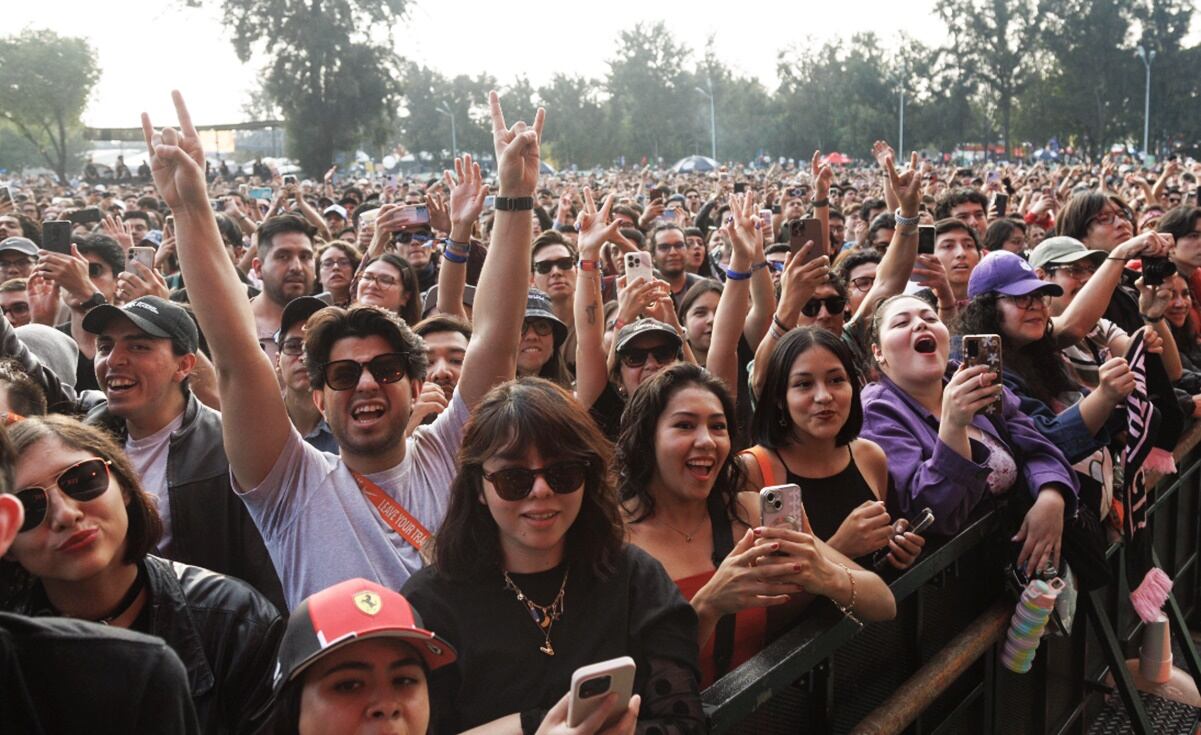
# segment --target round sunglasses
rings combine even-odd
[[[585,460],[567,460],[553,463],[541,468],[512,467],[501,469],[491,473],[483,473],[483,477],[491,483],[500,498],[507,501],[518,501],[527,497],[532,491],[535,480],[540,475],[555,494],[570,494],[580,489],[584,483],[590,463]]]
[[[101,496],[109,488],[109,461],[99,458],[91,458],[69,466],[59,473],[51,484],[57,486],[61,492],[74,500],[82,502],[93,500]],[[24,508],[24,520],[19,532],[25,532],[40,526],[46,518],[49,503],[48,488],[39,486],[32,486],[17,491],[16,496]]]

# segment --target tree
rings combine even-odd
[[[317,176],[329,167],[336,153],[365,144],[383,145],[391,133],[400,96],[400,61],[392,49],[390,27],[403,15],[408,0],[221,0],[227,26],[232,30],[234,49],[244,63],[257,51],[272,58],[264,73],[263,90],[284,114],[289,150],[306,172]],[[188,0],[193,5],[205,0]]]
[[[561,168],[573,163],[584,167],[607,163],[616,147],[612,144],[613,128],[605,119],[607,105],[603,107],[598,98],[599,82],[581,77],[569,77],[560,73],[554,76],[548,85],[539,88],[537,95],[542,105],[554,112],[554,125],[545,127],[543,142],[546,148],[548,161]]]
[[[634,157],[646,155],[652,160],[661,157],[669,159],[688,151],[689,145],[681,143],[681,137],[694,129],[692,112],[699,107],[698,96],[691,81],[684,78],[683,65],[690,50],[676,42],[661,20],[649,27],[639,23],[633,29],[621,32],[614,58],[608,62],[610,70],[606,82],[612,114],[621,136],[618,142],[625,154]]]
[[[78,138],[82,127],[81,118],[91,91],[100,74],[93,51],[85,40],[60,36],[50,30],[27,30],[16,36],[0,39],[0,116],[37,150],[62,183],[67,183],[67,171],[79,148],[71,143]]]

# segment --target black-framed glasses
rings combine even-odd
[[[349,359],[327,362],[322,368],[322,373],[325,384],[333,390],[341,391],[354,389],[358,385],[364,369],[368,370],[377,383],[382,384],[397,383],[407,375],[408,357],[406,353],[395,352],[378,355],[369,361],[363,363]]]
[[[685,250],[688,246],[684,240],[679,242],[668,242],[656,243],[655,248],[660,252],[668,252],[673,250],[677,250],[681,251]]]
[[[483,473],[483,477],[490,482],[501,499],[512,502],[524,499],[531,493],[537,477],[541,476],[555,494],[570,494],[581,489],[586,479],[590,463],[585,460],[566,460],[553,463],[541,468],[509,467],[490,473]]]
[[[1048,273],[1063,273],[1074,279],[1079,279],[1092,276],[1095,273],[1096,269],[1090,265],[1070,264],[1058,265],[1051,266],[1046,269]]]
[[[875,276],[861,276],[856,278],[851,279],[849,283],[855,290],[863,293],[867,293],[875,283]]]
[[[575,266],[575,261],[570,257],[561,257],[563,258],[550,259],[534,262],[534,270],[539,274],[546,275],[551,273],[554,268],[558,268],[561,271],[571,271]]]
[[[675,360],[679,349],[670,345],[660,345],[648,348],[629,347],[619,355],[624,366],[635,368],[642,367],[646,362],[649,356],[653,356],[658,364],[665,364]]]
[[[521,335],[524,337],[528,331],[532,329],[537,336],[547,336],[553,333],[553,324],[548,320],[543,318],[525,319],[522,326]]]
[[[90,458],[67,467],[56,476],[50,486],[57,486],[61,492],[74,500],[82,502],[93,500],[101,496],[109,488],[109,461],[99,458]],[[49,503],[47,487],[33,486],[18,490],[16,496],[24,508],[24,520],[19,532],[25,532],[41,526],[46,517]]]
[[[368,283],[373,283],[379,286],[389,288],[397,286],[400,282],[397,278],[386,274],[380,274],[372,272],[365,272],[360,275],[360,281]]]
[[[15,302],[7,306],[0,305],[0,315],[7,314],[11,314],[19,316],[28,314],[30,310],[30,306],[28,302]]]
[[[812,298],[802,307],[801,311],[806,317],[813,318],[817,317],[824,305],[828,314],[833,315],[842,313],[845,309],[847,302],[847,298],[840,296],[832,296],[824,298]]]
[[[294,357],[303,355],[304,347],[302,337],[293,337],[283,340],[280,344],[280,350],[283,354]]]
[[[1001,296],[1022,310],[1031,310],[1036,307],[1045,307],[1050,303],[1051,295],[1039,292],[1035,292],[1018,296]]]

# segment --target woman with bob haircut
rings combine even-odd
[[[697,685],[696,616],[658,563],[641,550],[625,544],[611,471],[613,451],[589,415],[565,390],[540,378],[524,378],[496,387],[479,403],[465,431],[447,516],[435,544],[435,563],[412,576],[401,592],[429,620],[437,620],[440,635],[455,645],[460,659],[432,674],[434,733],[455,733],[484,724],[484,731],[533,733],[570,686],[572,673],[581,666],[628,655],[637,662],[634,691],[642,696],[638,723],[670,734],[705,728]]]
[[[241,581],[200,568],[168,561],[151,554],[163,529],[151,498],[142,488],[130,462],[107,433],[64,416],[26,418],[11,427],[9,434],[18,457],[14,469],[16,495],[26,510],[24,523],[4,561],[0,561],[0,608],[31,616],[69,616],[162,637],[183,660],[202,732],[254,732],[266,697],[273,658],[284,624],[278,612],[263,596]]]
[[[421,320],[421,298],[416,272],[407,260],[393,253],[385,253],[364,261],[355,277],[352,289],[354,304],[374,305],[396,314],[410,326]]]
[[[353,276],[357,271],[362,259],[361,255],[355,246],[342,240],[336,240],[325,245],[318,251],[316,259],[317,268],[316,279],[324,294],[328,294],[332,305],[347,307],[351,301],[352,293],[351,285]]]
[[[876,574],[866,572],[812,535],[806,524],[804,533],[776,527],[760,527],[758,493],[744,491],[744,473],[731,448],[737,428],[733,403],[724,383],[696,364],[682,363],[665,368],[638,388],[625,411],[617,455],[628,538],[661,562],[697,612],[703,684],[707,685],[759,652],[769,636],[769,623],[775,629],[815,595],[828,596],[846,610],[867,620],[890,619],[896,612],[892,594]],[[764,609],[793,603],[773,621]]]
[[[888,486],[888,462],[878,444],[858,436],[864,419],[860,399],[861,378],[848,344],[830,331],[811,327],[793,329],[777,346],[767,365],[763,397],[759,403],[751,426],[754,446],[740,455],[751,489],[786,483],[797,484],[802,490],[805,512],[814,534],[839,552],[867,564],[872,553],[887,548],[890,563],[899,570],[912,565],[925,543],[921,536],[903,532],[909,521],[900,518],[895,526],[884,502]]]

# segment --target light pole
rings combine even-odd
[[[438,106],[436,110],[450,119],[452,142],[452,158],[457,158],[457,139],[454,113],[450,110],[448,102],[444,100],[439,108]]]
[[[717,161],[716,144],[715,98],[713,94],[711,78],[707,78],[708,91],[700,87],[696,87],[696,91],[708,98],[710,106],[711,128],[711,158]]]
[[[904,125],[905,103],[905,92],[907,80],[906,67],[902,65],[901,70],[901,78],[899,86],[899,130],[898,139],[897,166],[904,156]]]
[[[1148,154],[1149,136],[1149,115],[1151,72],[1151,65],[1155,58],[1156,52],[1155,50],[1148,51],[1140,44],[1137,49],[1137,54],[1144,65],[1146,70],[1146,81],[1144,123],[1143,150],[1144,159]]]

